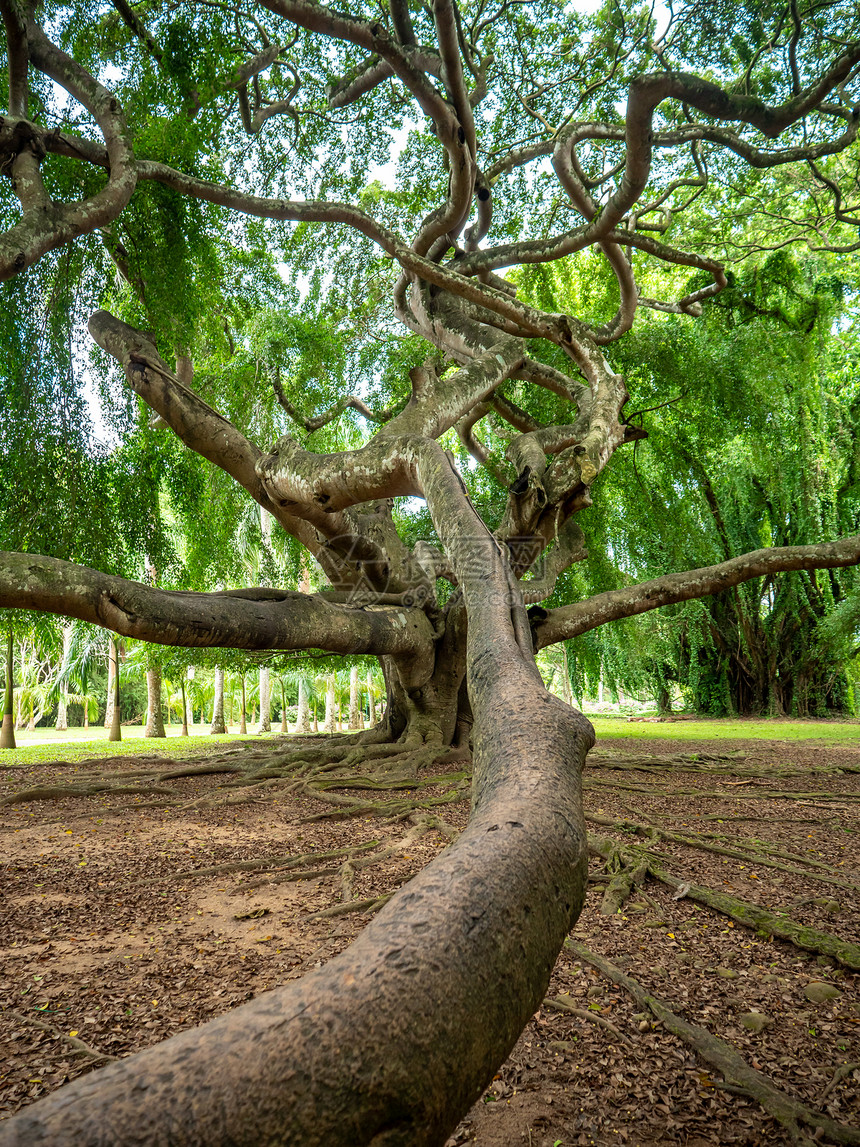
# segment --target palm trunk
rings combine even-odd
[[[2,723],[0,730],[0,748],[16,748],[16,744],[14,732],[13,683],[13,635],[10,627],[8,634],[6,656],[6,675],[4,709]]]
[[[188,726],[188,715],[185,682],[182,678],[180,682],[181,693],[182,713],[181,736],[186,737],[189,735]]]
[[[226,728],[224,718],[224,669],[216,669],[215,674],[213,709],[213,714],[210,734],[226,734]]]
[[[119,654],[118,645],[115,639],[111,636],[109,651],[109,683],[113,683],[113,703],[108,741],[115,742],[121,741],[119,674]],[[109,688],[109,699],[111,694]]]
[[[109,638],[108,667],[108,675],[104,727],[110,730],[113,722],[116,690],[115,681],[117,662],[115,655],[116,651],[116,645],[113,638]]]
[[[157,666],[151,666],[146,673],[148,703],[146,717],[145,738],[158,738],[166,736],[163,717],[161,694],[162,680],[161,669]]]
[[[243,673],[241,681],[241,688],[242,704],[241,713],[240,734],[243,735],[247,734],[246,707],[247,707],[246,698],[246,690],[244,674]]]
[[[375,726],[377,721],[374,696],[373,692],[372,675],[371,670],[368,670],[366,680],[368,703],[368,716],[370,728]]]
[[[327,733],[332,733],[336,731],[335,724],[336,703],[335,684],[335,677],[331,673],[326,680],[326,704],[323,731]]]
[[[310,710],[309,705],[307,684],[304,679],[300,678],[298,688],[298,703],[296,723],[293,732],[299,734],[307,734],[311,731]]]
[[[358,674],[359,674],[358,666],[353,665],[350,670],[350,685],[349,718],[348,728],[351,730],[363,729],[363,722],[362,713],[360,705],[360,698]]]
[[[58,731],[66,731],[68,728],[68,706],[65,693],[62,689],[59,694],[58,711],[55,727]],[[63,625],[63,664],[65,664],[68,657],[72,638],[72,625],[68,622]]]
[[[266,733],[271,732],[271,706],[270,683],[270,672],[268,668],[262,666],[259,671],[259,686],[260,718],[257,733]]]
[[[281,716],[281,734],[288,734],[288,725],[287,712],[283,679],[281,677],[280,682],[280,687],[282,707]]]

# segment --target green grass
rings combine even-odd
[[[167,739],[146,739],[141,726],[123,726],[121,743],[107,741],[107,730],[96,727],[86,730],[77,727],[61,733],[49,728],[16,732],[17,750],[0,750],[0,768],[30,767],[55,761],[77,762],[98,757],[157,755],[172,759],[218,752],[227,744],[239,741],[265,742],[269,736],[228,734],[214,737],[208,733],[208,726],[196,725],[190,728],[190,737],[181,738],[178,726],[169,726]],[[756,739],[786,741],[818,741],[860,744],[860,722],[771,720],[755,719],[706,719],[663,723],[629,722],[623,717],[591,716],[599,740],[620,739],[698,741],[707,740],[720,741]]]
[[[168,726],[168,738],[144,738],[142,726],[123,726],[121,742],[108,742],[107,731],[98,727],[88,729],[74,728],[61,732],[51,728],[37,728],[34,732],[16,731],[17,748],[13,750],[0,750],[0,768],[26,767],[56,761],[76,762],[92,758],[119,756],[142,756],[157,755],[172,759],[220,751],[226,744],[241,741],[267,741],[268,735],[259,736],[231,734],[213,736],[208,733],[208,726],[196,725],[189,728],[190,735],[186,738],[180,737],[180,726]]]
[[[787,741],[819,740],[834,743],[849,743],[860,744],[860,722],[774,719],[701,719],[659,723],[629,722],[624,717],[589,717],[599,739],[622,739],[712,740],[753,739]]]

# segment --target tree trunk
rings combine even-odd
[[[166,736],[163,718],[162,699],[162,675],[160,667],[153,665],[146,671],[147,691],[147,704],[146,723],[144,737],[149,738],[160,738]]]
[[[13,637],[12,629],[10,627],[7,638],[5,674],[4,708],[2,723],[0,730],[0,748],[16,748],[16,742],[14,732],[13,681],[14,658]]]
[[[580,770],[593,739],[587,721],[545,690],[502,638],[475,624],[470,688],[475,717],[473,812],[463,834],[379,912],[349,949],[318,970],[211,1022],[74,1082],[5,1124],[10,1146],[92,1147],[96,1142],[236,1142],[259,1143],[300,1142],[305,1147],[329,1147],[334,1143],[396,1147],[438,1147],[486,1086],[543,997],[559,949],[584,900],[587,855],[580,806]],[[441,754],[454,734],[462,680],[461,659],[440,657],[433,677],[422,686],[404,688],[390,663],[387,728],[401,730],[404,743],[437,743]],[[203,1098],[200,1081],[218,1092],[217,1105]],[[328,680],[329,714],[334,714],[334,681]]]
[[[359,730],[363,728],[363,722],[360,704],[359,677],[359,670],[357,665],[353,665],[350,670],[349,722],[348,727],[351,730]]]
[[[210,734],[220,735],[227,732],[224,719],[224,669],[215,669],[214,688],[213,713]]]
[[[280,687],[282,709],[281,710],[281,734],[287,734],[289,730],[288,727],[287,710],[285,696],[285,689],[283,679],[282,677],[279,681]]]
[[[271,732],[271,706],[270,683],[270,670],[266,667],[261,667],[259,671],[259,686],[260,718],[257,732],[261,734]]]
[[[334,675],[331,674],[326,677],[326,699],[325,716],[323,728],[323,732],[328,733],[332,733],[336,731],[336,683]]]
[[[671,695],[666,685],[661,685],[658,691],[657,698],[657,711],[659,715],[667,715],[672,713]]]
[[[297,717],[293,732],[299,734],[307,734],[311,731],[310,712],[308,697],[308,690],[306,681],[300,677],[298,685],[298,694]]]
[[[246,706],[247,708],[246,697],[246,693],[245,678],[243,673],[241,680],[241,695],[242,699],[241,706],[241,712],[240,735],[247,735]]]
[[[118,645],[115,639],[111,635],[109,650],[109,683],[113,683],[113,706],[111,712],[111,720],[108,741],[121,741],[121,715],[119,681],[119,656]],[[113,671],[111,675],[111,666]]]
[[[189,734],[188,727],[188,716],[186,692],[185,680],[181,677],[180,681],[181,703],[182,708],[181,721],[181,730],[180,735],[186,738]]]

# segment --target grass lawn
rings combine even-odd
[[[789,741],[814,740],[846,743],[860,743],[860,721],[852,721],[733,718],[684,720],[675,722],[628,722],[625,717],[590,716],[599,739],[627,739],[706,740],[755,739]]]
[[[99,727],[73,728],[60,732],[52,728],[38,728],[33,732],[15,731],[17,749],[0,751],[0,767],[26,766],[61,759],[73,762],[91,758],[112,756],[157,755],[173,758],[200,755],[208,751],[218,752],[228,743],[251,740],[267,740],[269,735],[265,734],[258,738],[251,734],[241,736],[235,733],[213,736],[208,731],[208,725],[189,725],[189,737],[181,737],[179,725],[166,726],[167,738],[145,738],[143,726],[135,725],[122,727],[122,742],[108,742],[108,730]]]
[[[144,739],[142,726],[123,726],[121,743],[107,741],[107,730],[97,727],[88,729],[72,728],[61,733],[52,728],[38,728],[32,733],[22,730],[16,732],[17,749],[0,751],[0,768],[23,767],[56,760],[78,761],[96,757],[150,755],[180,758],[219,751],[230,742],[267,740],[269,735],[229,733],[218,737],[209,734],[207,725],[191,725],[187,739],[180,736],[180,725],[168,726],[166,739]],[[831,721],[772,719],[707,719],[672,722],[628,722],[626,718],[593,715],[590,719],[600,740],[618,739],[695,741],[704,740],[745,740],[754,739],[788,741],[818,740],[833,743],[860,743],[860,721]]]

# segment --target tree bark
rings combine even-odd
[[[242,699],[241,704],[241,711],[240,734],[243,735],[247,734],[246,707],[247,709],[246,696],[246,692],[245,677],[243,673],[241,680],[241,695]]]
[[[165,645],[246,649],[292,649],[323,648],[331,652],[347,654],[363,653],[431,656],[433,631],[421,608],[364,608],[337,604],[322,597],[264,587],[212,593],[166,591],[49,557],[0,551],[0,606],[40,610],[89,621],[122,635]]]

